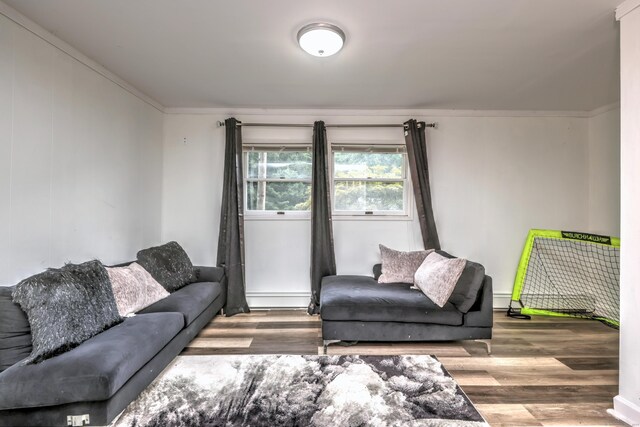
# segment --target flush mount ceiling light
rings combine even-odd
[[[334,25],[326,23],[313,23],[305,26],[300,29],[297,35],[298,42],[301,48],[308,53],[314,56],[321,57],[325,57],[333,55],[342,49],[345,39],[345,34],[340,28]]]

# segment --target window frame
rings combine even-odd
[[[311,145],[307,143],[286,142],[270,143],[250,143],[244,142],[242,150],[243,174],[244,219],[249,220],[265,220],[302,219],[306,220],[311,218],[311,210],[284,210],[280,211],[272,210],[252,210],[248,208],[249,204],[248,199],[249,184],[256,182],[274,183],[299,182],[311,185],[312,181],[312,175],[307,179],[275,178],[253,178],[249,177],[249,152],[275,152],[280,151],[305,152],[311,152]]]
[[[338,220],[412,220],[413,205],[413,201],[409,168],[406,150],[404,142],[395,142],[386,141],[383,143],[374,143],[369,141],[365,142],[335,142],[329,144],[329,153],[330,195],[332,206],[332,216]],[[371,211],[341,210],[336,209],[335,194],[336,182],[403,182],[403,211],[393,211],[375,210]],[[402,178],[397,179],[393,178],[371,178],[367,179],[349,178],[336,178],[334,174],[335,160],[335,153],[343,150],[347,149],[352,152],[385,152],[392,153],[396,152],[403,155]]]

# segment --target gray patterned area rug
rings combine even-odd
[[[488,426],[474,406],[437,359],[431,356],[325,356],[261,355],[257,356],[180,356],[128,407],[112,425],[116,427],[219,426],[238,427],[243,426],[318,426],[327,427],[356,426],[408,426]]]

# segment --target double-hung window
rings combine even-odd
[[[391,146],[333,145],[332,150],[332,173],[333,177],[332,194],[334,214],[338,215],[407,216],[409,211],[408,200],[407,165],[405,150],[403,145]]]
[[[244,161],[246,214],[255,217],[276,215],[297,216],[308,216],[310,209],[312,154],[309,146],[281,146],[255,145],[243,147]]]

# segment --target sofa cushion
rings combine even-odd
[[[137,253],[138,263],[146,270],[169,292],[173,292],[194,281],[196,277],[194,268],[192,263],[185,251],[177,242],[173,241],[163,245],[142,250]]]
[[[425,323],[457,326],[462,324],[463,318],[462,314],[450,303],[445,304],[443,308],[439,308],[418,289],[413,288],[408,284],[388,284],[381,286],[372,277],[339,275],[323,277],[321,292],[321,319],[326,320],[357,321],[383,321],[417,323]]]
[[[186,326],[190,325],[213,301],[221,295],[222,289],[220,283],[214,282],[195,282],[184,287],[174,292],[167,297],[147,307],[138,313],[175,312],[182,313],[184,317],[184,321]]]
[[[31,329],[33,349],[31,355],[20,363],[36,363],[69,350],[105,330],[122,321],[117,308],[108,274],[102,264],[95,260],[79,264],[68,264],[58,269],[50,269],[23,280],[12,290],[12,298],[27,315]]]
[[[180,313],[156,313],[127,318],[124,322],[93,337],[72,350],[37,364],[24,365],[16,364],[0,374],[0,409],[9,409],[56,405],[86,401],[100,401],[108,399],[180,332],[184,323]]]
[[[29,323],[26,315],[19,306],[13,302],[11,295],[13,287],[0,287],[0,372],[21,360],[29,356],[32,350],[31,331]]]
[[[479,292],[483,284],[485,276],[485,268],[480,264],[467,260],[466,265],[448,301],[453,304],[457,309],[463,313],[467,313],[472,308],[478,297]],[[448,258],[454,258],[453,256],[443,251],[436,251],[441,255]]]

